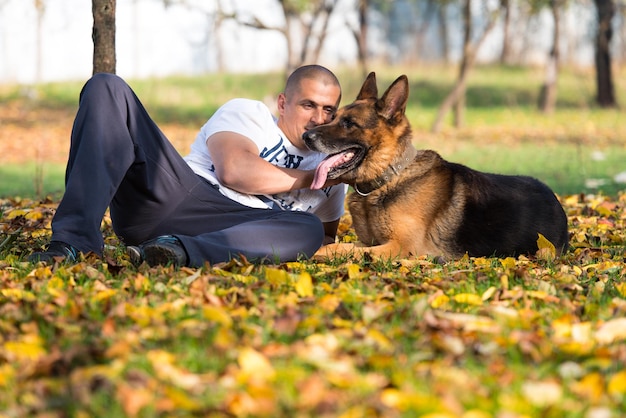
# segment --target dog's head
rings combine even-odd
[[[327,178],[338,179],[348,184],[371,181],[381,175],[406,146],[411,146],[410,137],[410,126],[405,114],[408,97],[408,78],[404,75],[398,77],[385,92],[381,98],[378,97],[375,73],[371,72],[367,77],[355,101],[339,109],[334,120],[330,123],[318,126],[305,132],[303,138],[307,146],[312,150],[325,153],[330,155],[318,166],[311,189],[317,189],[323,186]]]

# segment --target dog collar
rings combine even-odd
[[[390,181],[393,176],[397,175],[413,162],[414,159],[417,154],[417,150],[412,146],[408,146],[402,155],[398,158],[378,177],[370,182],[354,184],[354,188],[357,193],[362,196],[366,196]]]

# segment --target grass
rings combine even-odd
[[[241,417],[437,417],[446,418],[623,416],[626,411],[626,373],[622,367],[626,345],[623,321],[626,314],[626,283],[624,279],[625,212],[626,196],[614,201],[588,197],[564,201],[570,221],[573,248],[562,257],[464,258],[443,263],[422,256],[398,260],[347,259],[316,263],[305,260],[277,265],[251,265],[242,260],[194,268],[132,266],[107,221],[102,224],[107,245],[104,258],[87,257],[72,265],[43,266],[26,263],[20,255],[46,239],[52,212],[50,203],[0,200],[0,228],[16,235],[10,246],[0,245],[0,416]]]
[[[595,107],[593,97],[595,91],[593,71],[565,68],[559,76],[559,98],[556,112],[550,115],[541,114],[535,108],[544,73],[539,69],[516,67],[488,67],[477,67],[471,74],[468,85],[466,123],[460,130],[447,126],[440,135],[432,135],[430,130],[440,103],[450,89],[456,73],[456,68],[426,67],[414,69],[383,68],[377,72],[380,93],[400,74],[407,73],[411,84],[411,95],[406,112],[413,126],[416,147],[436,149],[446,158],[483,171],[528,175],[540,178],[559,194],[600,193],[614,196],[624,189],[624,184],[614,181],[614,177],[626,170],[626,126],[622,110],[603,110]],[[283,84],[284,74],[239,75],[225,74],[212,74],[196,77],[170,77],[162,79],[130,80],[131,85],[159,125],[183,127],[186,135],[178,147],[181,153],[186,153],[196,131],[217,108],[228,99],[241,96],[271,101]],[[61,109],[74,114],[81,83],[66,83],[51,83],[33,87],[29,94],[37,98],[28,105],[38,109]],[[34,182],[32,165],[25,165],[22,176],[29,180],[14,182],[13,177],[20,177],[21,165],[7,163],[2,170],[11,172],[0,180],[0,197],[21,194],[32,197],[36,190],[26,185]],[[44,183],[44,194],[57,194],[63,187],[60,174],[64,169],[62,162],[46,163],[46,171],[50,176]],[[337,71],[344,88],[343,104],[349,103],[357,94],[363,78],[354,76],[354,70]],[[0,86],[0,100],[7,102],[24,100],[24,88],[16,86]],[[622,72],[616,71],[615,80],[617,93],[623,90]]]
[[[49,163],[38,164],[34,162],[22,164],[14,164],[6,163],[0,166],[0,197],[4,197],[17,196],[31,198],[40,195],[48,195],[54,198],[60,198],[63,192],[64,184],[65,167],[61,164]],[[40,175],[38,170],[42,170]]]
[[[318,263],[307,260],[276,265],[252,265],[243,260],[191,268],[132,266],[107,217],[101,225],[106,244],[104,257],[83,256],[76,264],[32,265],[24,257],[49,241],[54,200],[0,199],[0,416],[153,417],[296,417],[561,418],[617,417],[626,415],[626,280],[626,194],[581,196],[588,178],[610,178],[622,169],[624,158],[624,125],[621,112],[594,109],[582,76],[574,72],[563,75],[562,107],[552,116],[539,115],[533,108],[540,74],[533,70],[480,68],[471,79],[467,126],[433,135],[427,131],[454,71],[421,69],[411,76],[422,89],[415,88],[408,110],[419,148],[435,148],[448,158],[489,171],[535,174],[569,197],[562,201],[570,223],[570,251],[559,257],[544,253],[505,259],[464,257],[446,262],[424,256],[398,260],[344,259]],[[212,109],[231,94],[264,97],[276,76],[214,76],[131,82],[154,116],[174,137],[180,136],[171,126],[187,126],[180,135],[191,135]],[[75,109],[78,84],[42,85],[36,109]],[[34,163],[11,170],[1,164],[0,191],[8,185],[26,189],[38,174]],[[62,162],[56,169],[44,162],[44,188],[58,191],[48,180],[62,181]],[[346,102],[355,95],[361,80],[345,74]],[[352,238],[349,215],[341,219],[340,232]],[[380,86],[390,83],[398,74],[381,72]],[[0,99],[9,97],[10,88],[0,88]],[[24,100],[18,91],[8,102]]]

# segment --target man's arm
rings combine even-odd
[[[301,170],[278,167],[262,159],[259,155],[259,151],[255,143],[245,136],[232,132],[219,132],[210,136],[207,141],[207,146],[215,167],[217,177],[222,184],[241,193],[254,194],[275,194],[303,188],[307,188],[311,185],[314,175],[314,170]]]
[[[221,184],[239,192],[249,194],[276,194],[303,188],[309,188],[314,178],[315,170],[308,170],[292,169],[276,166],[266,161],[260,157],[257,145],[247,137],[233,132],[224,131],[213,134],[207,139],[207,146],[215,167],[215,173]],[[340,184],[338,180],[327,180],[323,187],[327,187]]]

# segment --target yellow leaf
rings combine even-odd
[[[36,300],[36,296],[31,292],[20,289],[10,288],[8,289],[4,289],[0,290],[0,294],[8,299],[15,301],[23,300],[26,301],[32,301]]]
[[[497,289],[495,286],[492,286],[486,290],[482,295],[481,297],[482,301],[486,301],[488,300],[496,293]]]
[[[33,360],[35,361],[46,354],[46,350],[41,346],[41,341],[37,338],[32,341],[9,341],[4,344],[2,350],[9,359],[26,360]]]
[[[207,306],[203,307],[203,314],[204,318],[208,319],[208,320],[216,322],[226,327],[232,327],[232,319],[228,313],[222,308],[217,306],[211,305]]]
[[[133,286],[136,291],[141,291],[145,292],[150,290],[151,284],[151,282],[147,277],[140,273],[138,273],[133,282]]]
[[[502,289],[504,290],[508,290],[509,288],[509,279],[508,275],[505,274],[500,277],[500,281]]]
[[[388,407],[397,409],[402,410],[407,409],[411,402],[410,401],[409,396],[397,389],[392,388],[388,388],[383,390],[380,396],[382,404]]]
[[[450,298],[444,294],[440,294],[436,296],[431,300],[430,304],[432,308],[438,308],[444,305],[449,302]]]
[[[318,300],[317,305],[326,311],[331,312],[335,311],[340,304],[342,300],[337,296],[328,294],[323,296]]]
[[[299,298],[298,296],[295,292],[291,291],[287,294],[282,294],[278,296],[277,305],[278,306],[282,308],[287,307],[291,307],[296,306],[299,302]]]
[[[604,379],[599,373],[594,372],[585,376],[579,381],[571,385],[571,390],[578,395],[584,397],[594,403],[598,402],[602,398],[604,391]]]
[[[21,216],[25,216],[27,213],[28,212],[22,209],[15,209],[10,211],[5,215],[5,219],[10,220],[14,219]]]
[[[34,229],[30,234],[30,236],[34,238],[38,238],[45,237],[50,235],[50,230],[46,229]]]
[[[393,349],[393,345],[391,342],[383,333],[376,329],[370,329],[367,333],[366,338],[372,341],[377,344],[380,349],[385,350],[389,350]]]
[[[117,294],[117,290],[113,289],[107,289],[97,292],[96,294],[93,298],[93,302],[94,301],[98,302],[107,300]]]
[[[14,378],[15,374],[15,369],[9,364],[4,364],[0,366],[0,387],[7,387]]]
[[[308,272],[302,272],[298,277],[297,281],[295,285],[295,289],[299,296],[304,297],[308,297],[313,296],[313,289],[312,278]]]
[[[214,337],[213,342],[215,346],[219,348],[226,349],[231,348],[237,339],[231,328],[224,327],[220,327]]]
[[[256,276],[248,275],[236,274],[232,274],[232,278],[237,281],[244,284],[251,284],[255,283],[259,280]]]
[[[490,418],[493,416],[492,415],[484,411],[473,409],[474,410],[469,410],[463,413],[461,417],[462,418]]]
[[[554,245],[546,238],[542,234],[538,233],[538,237],[537,244],[538,248],[537,255],[538,258],[549,261],[554,259],[556,256],[556,250]]]
[[[31,211],[25,215],[25,218],[31,220],[38,220],[43,218],[43,214],[39,211]]]
[[[172,402],[174,406],[177,410],[190,411],[198,409],[201,405],[197,401],[188,396],[187,391],[183,391],[176,388],[169,387],[165,387],[165,394]]]
[[[491,260],[483,257],[478,257],[473,259],[475,266],[480,267],[489,267],[491,264]]]
[[[502,265],[505,269],[515,269],[516,265],[516,259],[512,257],[508,257],[504,259],[501,259],[500,261]]]
[[[617,289],[619,293],[623,298],[626,298],[626,282],[622,282],[622,283],[615,284],[616,291]]]
[[[275,371],[268,359],[262,354],[250,347],[246,347],[239,350],[238,363],[241,369],[242,376],[246,381],[251,379],[264,381],[271,380],[275,377]]]
[[[480,296],[476,294],[466,293],[461,293],[453,296],[453,300],[458,303],[460,303],[479,306],[483,304],[483,300]]]
[[[361,268],[359,264],[349,264],[347,267],[349,280],[350,279],[361,279],[366,277],[366,274],[365,274],[361,272]]]
[[[53,277],[48,281],[47,286],[48,291],[50,291],[50,289],[64,289],[65,285],[65,283],[60,277],[54,276],[56,277]]]
[[[155,372],[160,379],[167,381],[178,387],[188,390],[198,387],[201,382],[199,375],[194,374],[175,365],[175,357],[172,353],[162,350],[149,350],[146,356],[150,361]]]
[[[306,268],[306,264],[305,263],[297,262],[286,262],[285,264],[287,268],[291,270],[304,269]]]
[[[608,393],[613,396],[619,395],[621,397],[626,395],[626,370],[622,370],[611,377],[608,384]]]
[[[289,274],[285,270],[274,268],[267,267],[264,271],[265,275],[265,279],[273,286],[278,286],[285,285],[289,284],[290,280]]]

